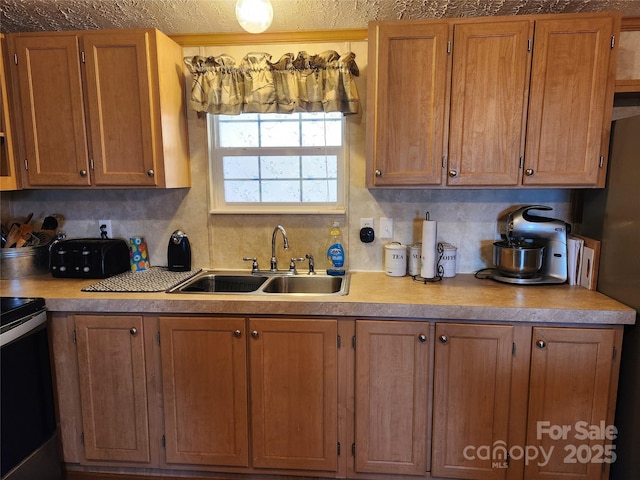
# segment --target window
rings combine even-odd
[[[212,176],[211,211],[223,213],[321,213],[344,211],[346,174],[347,169],[344,150],[344,122],[342,113],[318,113],[270,114],[208,115],[210,146],[210,171]]]

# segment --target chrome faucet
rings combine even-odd
[[[289,244],[286,232],[283,226],[278,225],[273,229],[271,249],[272,253],[270,263],[270,271],[275,272],[277,271],[276,245],[276,237],[279,230],[282,234],[284,243],[284,248],[287,249],[289,248]]]

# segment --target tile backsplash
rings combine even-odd
[[[570,190],[488,189],[477,190],[431,189],[409,189],[367,190],[364,185],[365,164],[366,42],[352,42],[338,48],[354,51],[361,74],[357,81],[363,108],[359,114],[347,117],[349,150],[350,185],[347,212],[341,215],[250,215],[210,214],[208,206],[209,188],[206,121],[192,112],[188,112],[192,179],[192,188],[169,190],[26,190],[1,194],[1,216],[20,216],[33,212],[35,227],[47,215],[59,213],[64,219],[61,229],[71,238],[99,236],[98,219],[110,219],[115,237],[145,236],[149,248],[151,265],[167,265],[167,242],[172,231],[180,229],[188,234],[192,246],[194,267],[250,269],[250,263],[244,262],[242,257],[257,257],[261,268],[268,268],[271,251],[271,234],[277,223],[285,226],[291,245],[290,250],[285,252],[279,237],[277,254],[280,268],[286,268],[289,259],[311,253],[315,257],[318,271],[326,268],[325,253],[329,227],[334,220],[340,220],[347,249],[349,270],[381,271],[383,267],[383,245],[390,240],[377,238],[373,243],[366,244],[359,241],[360,218],[374,218],[374,226],[379,227],[379,217],[392,218],[394,223],[393,239],[407,245],[420,240],[422,219],[428,210],[432,219],[438,222],[438,241],[445,241],[457,246],[457,273],[471,273],[491,264],[491,243],[498,238],[497,219],[505,210],[525,204],[545,204],[555,209],[548,215],[570,222]],[[186,56],[198,53],[210,55],[209,49],[184,48]],[[267,51],[272,52],[269,46],[260,46]],[[219,47],[216,54],[224,53]]]

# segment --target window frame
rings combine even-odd
[[[209,182],[209,214],[216,214],[342,214],[346,213],[349,178],[349,149],[347,145],[349,123],[343,114],[341,118],[342,130],[342,145],[335,147],[310,147],[306,146],[296,147],[218,147],[218,115],[207,114],[207,127]],[[336,188],[337,198],[336,202],[226,202],[224,196],[223,157],[231,152],[244,155],[280,155],[329,154],[337,153],[337,184]]]

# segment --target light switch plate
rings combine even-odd
[[[386,238],[390,239],[393,238],[393,219],[391,218],[381,217],[379,221],[379,228],[378,230],[380,238]]]

